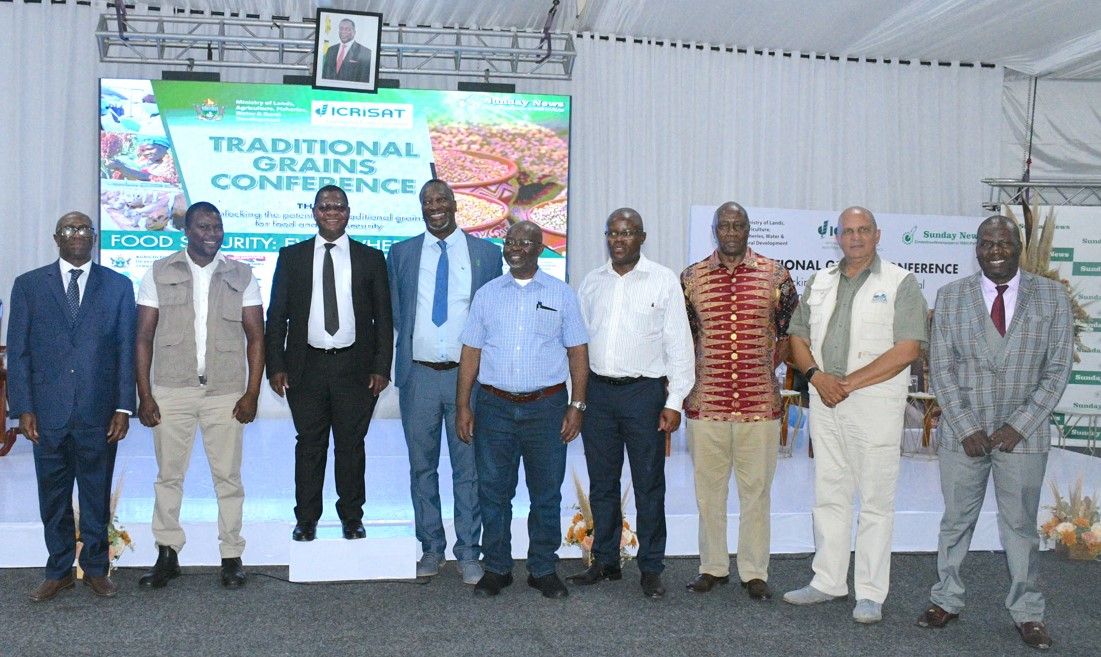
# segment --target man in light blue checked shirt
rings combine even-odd
[[[565,472],[566,446],[580,431],[588,373],[587,335],[576,295],[569,286],[538,269],[538,258],[543,249],[541,228],[527,221],[514,225],[505,237],[503,254],[510,271],[483,286],[475,295],[461,338],[462,347],[457,387],[457,429],[463,442],[474,441],[483,524],[482,544],[485,574],[475,587],[475,595],[493,597],[512,582],[511,530],[512,502],[518,481],[518,466],[522,457],[530,500],[529,522],[528,584],[549,598],[563,598],[569,593],[556,573],[557,549],[561,542],[561,487]],[[476,378],[478,382],[475,416],[470,401]],[[572,384],[572,401],[568,402],[565,382],[568,373]]]

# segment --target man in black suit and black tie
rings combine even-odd
[[[322,69],[322,77],[336,80],[360,82],[366,83],[370,81],[373,71],[371,50],[354,39],[356,31],[354,22],[349,19],[342,19],[338,26],[338,32],[340,43],[330,46],[325,52]]]
[[[322,491],[330,429],[333,433],[338,512],[346,540],[366,537],[363,523],[365,457],[364,441],[377,397],[388,385],[393,346],[391,303],[384,255],[379,251],[351,239],[344,233],[351,214],[346,193],[338,186],[324,186],[315,196],[313,212],[319,236],[281,249],[274,272],[266,333],[266,356],[269,384],[279,396],[286,395],[297,433],[295,453],[296,524],[291,537],[298,541],[313,541],[322,511]]]

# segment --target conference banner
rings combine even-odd
[[[1101,430],[1101,348],[1101,238],[1096,229],[1101,223],[1101,208],[1074,206],[1042,206],[1036,209],[1036,221],[1041,224],[1053,213],[1056,226],[1052,242],[1051,267],[1058,271],[1060,278],[1067,281],[1090,318],[1078,324],[1080,342],[1078,354],[1080,360],[1074,366],[1070,381],[1055,414],[1056,424],[1063,429],[1071,443],[1087,439]],[[1020,219],[1022,215],[1020,206],[1004,209]]]
[[[878,250],[881,256],[913,272],[930,306],[934,306],[937,290],[945,283],[978,272],[978,265],[975,256],[975,233],[982,217],[876,213],[876,218],[881,234]],[[840,210],[823,211],[768,208],[746,208],[750,221],[749,247],[757,253],[780,261],[790,272],[797,289],[801,294],[808,279],[816,272],[834,265],[843,257],[836,240],[837,220]],[[689,243],[689,262],[696,262],[708,256],[716,247],[712,229],[712,220],[716,206],[695,205],[690,208]]]
[[[100,89],[100,260],[138,282],[154,261],[185,246],[184,213],[189,204],[202,200],[214,203],[222,212],[225,234],[222,251],[228,257],[248,263],[260,281],[265,296],[279,249],[316,234],[311,207],[316,190],[333,183],[347,191],[351,212],[348,234],[386,253],[392,244],[425,231],[418,196],[422,183],[436,176],[449,182],[456,194],[458,224],[465,231],[500,243],[512,223],[530,219],[543,227],[545,248],[539,266],[552,275],[566,279],[570,98],[566,96],[388,89],[370,95],[286,85],[102,79]]]

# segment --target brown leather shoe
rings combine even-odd
[[[1025,622],[1017,625],[1017,629],[1024,643],[1030,647],[1041,650],[1046,650],[1052,647],[1052,641],[1043,623],[1044,622]]]
[[[935,604],[930,604],[916,622],[917,626],[925,628],[932,628],[937,629],[945,627],[949,622],[957,619],[959,615],[947,611]]]
[[[86,574],[83,580],[85,585],[92,589],[93,593],[98,596],[105,597],[113,597],[117,594],[118,588],[116,584],[107,576],[90,576]]]
[[[705,573],[700,573],[685,586],[689,590],[698,593],[705,593],[711,591],[715,585],[726,585],[729,581],[729,576],[716,576]]]
[[[75,583],[74,575],[70,574],[60,579],[46,579],[29,595],[31,602],[44,602],[54,598],[57,594],[63,590],[72,588]]]
[[[751,598],[757,600],[769,600],[772,596],[771,592],[766,582],[761,579],[752,579],[741,584],[744,589],[746,589]]]

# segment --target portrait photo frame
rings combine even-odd
[[[316,15],[317,28],[315,34],[315,56],[313,72],[313,88],[374,93],[377,89],[382,21],[382,13],[329,9],[318,9]]]

